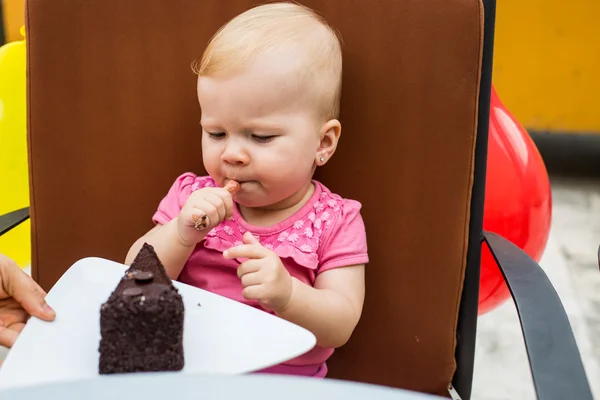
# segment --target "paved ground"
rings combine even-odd
[[[553,217],[550,238],[543,258],[540,263],[560,295],[575,333],[595,397],[600,398],[600,274],[597,258],[597,249],[600,242],[600,181],[565,179],[552,179],[553,201]],[[481,317],[478,330],[473,400],[524,400],[535,399],[530,373],[517,315],[512,302],[508,301],[497,309]],[[0,348],[0,360],[4,353]]]
[[[540,263],[561,297],[575,334],[594,396],[600,399],[600,274],[596,252],[600,243],[600,181],[552,178],[553,206],[552,228],[547,248]],[[509,301],[497,309],[479,318],[473,400],[535,399],[532,382],[517,315],[513,303]]]

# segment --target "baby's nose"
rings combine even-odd
[[[247,152],[240,146],[233,143],[229,144],[229,142],[223,153],[221,158],[224,162],[235,165],[246,165],[249,161],[249,157]]]

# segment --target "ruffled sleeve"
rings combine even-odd
[[[153,222],[157,224],[165,224],[179,215],[181,210],[191,193],[199,188],[215,186],[214,180],[207,176],[197,176],[192,173],[188,172],[179,176],[172,185],[165,197],[160,202],[157,210],[153,216]]]
[[[364,222],[360,213],[361,205],[358,201],[344,199],[341,208],[341,212],[326,232],[319,250],[319,273],[335,268],[368,263],[367,240]]]

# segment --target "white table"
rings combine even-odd
[[[47,301],[57,312],[56,321],[48,323],[33,317],[27,324],[0,369],[0,388],[79,380],[98,377],[98,348],[100,337],[99,314],[101,305],[115,288],[127,267],[122,264],[99,258],[86,258],[75,263],[60,279],[48,294]],[[178,282],[174,282],[183,298],[185,308],[184,337],[185,366],[182,373],[232,375],[257,371],[283,362],[305,353],[315,346],[316,340],[313,334],[307,330],[275,316],[226,298]]]
[[[0,391],[0,398],[14,400],[57,400],[74,399],[97,400],[129,400],[133,399],[152,400],[242,400],[307,400],[314,399],[333,400],[337,399],[350,400],[434,400],[443,398],[435,396],[378,386],[325,379],[289,377],[272,375],[218,376],[211,377],[180,374],[159,373],[155,374],[137,374],[103,377],[75,382],[48,385],[10,390],[5,392]]]

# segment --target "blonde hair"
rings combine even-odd
[[[200,76],[214,76],[221,73],[230,72],[261,55],[278,50],[292,50],[301,63],[303,75],[310,79],[310,92],[316,95],[325,118],[338,118],[339,114],[341,91],[342,61],[340,38],[337,33],[319,14],[304,6],[287,2],[280,2],[257,6],[237,16],[221,27],[211,39],[200,60],[196,60],[192,65],[193,71]]]

